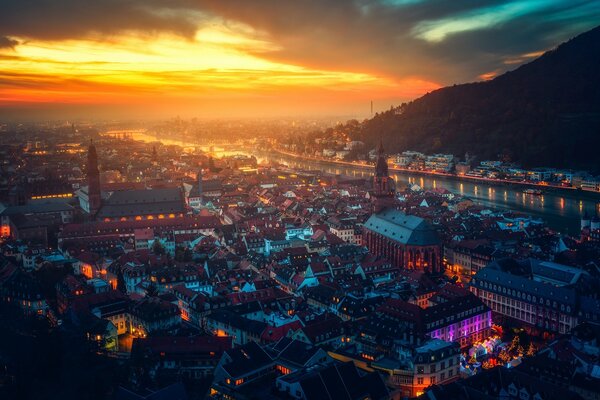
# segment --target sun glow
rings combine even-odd
[[[161,101],[176,104],[217,100],[222,103],[232,99],[232,104],[261,96],[279,96],[297,99],[315,97],[332,101],[337,97],[348,99],[363,98],[367,89],[371,98],[404,95],[412,97],[437,88],[437,84],[416,78],[408,78],[400,82],[368,73],[322,70],[272,61],[262,56],[278,49],[275,45],[247,29],[238,32],[218,26],[210,26],[198,30],[194,38],[186,39],[170,34],[145,35],[130,33],[104,38],[97,37],[75,40],[45,41],[16,38],[21,44],[0,54],[0,104],[6,105],[22,103],[133,104],[143,105],[160,95]]]

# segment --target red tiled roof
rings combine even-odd
[[[93,236],[107,233],[118,230],[122,233],[128,232],[132,233],[137,229],[160,228],[164,228],[168,229],[173,228],[215,228],[221,225],[219,219],[214,216],[183,216],[185,217],[174,218],[134,221],[121,221],[97,222],[65,225],[60,235],[63,238],[82,236]]]
[[[275,342],[286,336],[289,331],[295,331],[302,328],[302,325],[300,321],[293,321],[293,322],[277,327],[267,326],[261,335],[261,340],[268,342]]]

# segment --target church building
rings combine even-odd
[[[116,221],[148,220],[183,217],[187,212],[184,194],[180,187],[162,188],[148,188],[121,190],[101,191],[100,178],[97,153],[95,145],[91,142],[88,153],[87,174],[88,185],[83,187],[77,192],[82,210],[88,213],[90,218],[105,222]]]
[[[378,149],[378,157],[373,182],[373,191],[370,193],[373,205],[373,213],[363,226],[363,236],[362,240],[371,253],[389,259],[394,266],[406,269],[417,269],[441,272],[441,243],[434,228],[426,221],[420,217],[408,215],[396,209],[395,188],[395,183],[388,173],[388,165],[381,142]]]

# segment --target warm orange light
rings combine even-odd
[[[64,104],[109,105],[116,110],[122,109],[123,104],[134,106],[138,113],[161,112],[165,115],[171,115],[176,111],[197,112],[199,103],[207,113],[230,113],[231,107],[244,107],[243,115],[253,115],[255,111],[268,106],[274,111],[287,111],[291,105],[317,110],[334,105],[347,109],[348,104],[355,106],[372,99],[385,99],[388,104],[416,97],[439,87],[437,83],[414,77],[395,80],[390,77],[369,70],[358,71],[336,68],[301,65],[272,58],[279,48],[278,44],[266,38],[262,32],[230,23],[226,26],[216,23],[199,29],[195,37],[184,40],[172,34],[158,33],[151,35],[128,32],[112,35],[108,38],[89,35],[84,38],[56,41],[14,37],[21,43],[13,49],[2,49],[0,53],[0,79],[5,82],[0,97],[0,105],[59,103]]]
[[[213,332],[217,337],[225,337],[229,336],[226,334],[228,333],[223,330],[218,329]]]

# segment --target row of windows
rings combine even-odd
[[[537,303],[539,299],[539,304],[546,304],[547,306],[551,306],[555,308],[559,307],[559,305],[556,301],[552,301],[552,302],[548,299],[543,299],[542,297],[538,297],[534,295],[524,293],[520,291],[513,289],[508,289],[504,286],[494,284],[484,281],[481,283],[481,287],[505,294],[510,295],[519,299],[525,300],[529,302]],[[570,305],[560,304],[561,311],[571,312],[571,308]]]
[[[552,318],[554,322],[546,320],[541,316],[534,313],[531,313],[504,306],[490,301],[490,306],[493,311],[515,318],[533,325],[545,326],[547,328],[551,328],[556,329],[557,323],[556,315]],[[575,325],[576,320],[561,314],[559,319],[558,330],[561,334],[570,331],[571,327]]]
[[[444,382],[447,378],[449,379],[454,376],[454,373],[459,376],[459,368],[456,368],[456,372],[452,369],[448,370],[447,373],[443,372],[439,374],[439,382]],[[430,375],[428,384],[432,385],[436,384],[437,380],[437,376],[431,376]],[[417,384],[420,385],[424,385],[425,381],[424,377],[417,377]]]
[[[495,311],[509,312],[507,310],[515,310],[520,313],[529,312],[533,313],[535,315],[546,316],[547,318],[558,319],[562,321],[570,321],[571,318],[567,315],[545,309],[541,309],[539,308],[524,302],[516,301],[513,299],[509,299],[503,296],[482,292],[483,299],[487,301],[493,300],[492,305],[495,306],[491,308]]]
[[[451,368],[454,364],[454,358],[451,358],[447,360],[447,364],[446,366],[446,361],[441,361],[439,364],[439,370],[441,371],[446,369],[446,367]],[[435,364],[430,364],[429,368],[429,372],[431,373],[435,373],[437,369],[437,363],[433,363]],[[424,374],[425,372],[425,366],[417,366],[417,374]],[[458,364],[459,360],[458,356],[456,359],[456,363]]]
[[[442,325],[449,322],[459,319],[458,323],[462,326],[474,323],[478,316],[473,316],[465,319],[461,319],[468,315],[472,315],[477,312],[483,312],[483,305],[478,306],[478,307],[459,313],[456,315],[450,316],[443,319],[438,320],[432,323],[426,324],[427,329]]]

